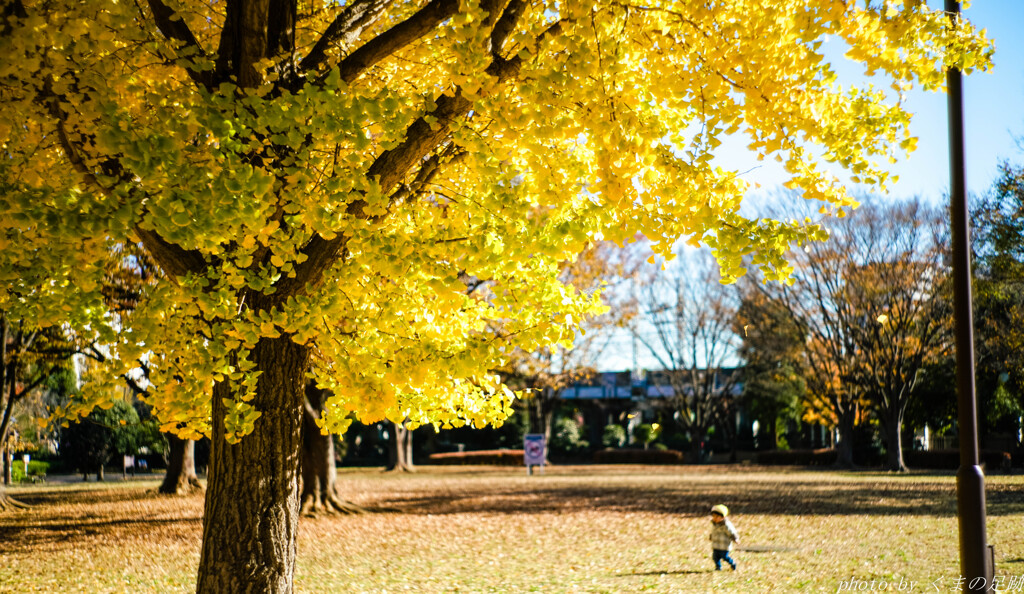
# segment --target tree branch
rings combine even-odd
[[[140,386],[140,385],[136,380],[126,373],[121,376],[124,380],[126,384],[135,394],[139,396],[144,397],[149,395],[148,391]]]
[[[449,143],[441,150],[434,153],[424,161],[412,182],[404,185],[392,196],[391,203],[396,204],[409,200],[415,200],[423,193],[426,186],[430,184],[440,171],[442,163],[449,164],[464,157],[467,153],[458,150],[454,143]]]
[[[57,135],[61,146],[73,169],[79,173],[87,184],[106,197],[115,199],[113,188],[104,183],[86,161],[82,154],[81,147],[72,140],[65,127],[67,115],[59,104],[60,97],[53,92],[51,84],[48,80],[44,86],[40,98],[56,122]],[[157,264],[172,278],[205,269],[206,263],[201,253],[195,250],[188,250],[166,241],[155,232],[136,225],[134,231]],[[118,160],[113,157],[106,159],[105,164],[109,170],[106,174],[117,179],[124,180],[131,179],[129,173],[123,170]]]
[[[491,36],[491,52],[493,56],[500,57],[504,45],[522,14],[526,3],[522,0],[511,0],[500,17],[495,24]]]
[[[390,3],[386,0],[356,0],[343,8],[341,12],[329,26],[304,59],[299,63],[299,73],[316,71],[327,59],[327,49],[332,45],[336,44],[351,45],[355,43],[364,30],[376,22]]]
[[[227,0],[225,4],[225,20],[218,46],[215,76],[217,80],[229,80],[233,75],[239,87],[245,89],[257,87],[262,82],[262,76],[256,69],[256,64],[268,55],[267,29],[269,6],[269,0]]]
[[[344,59],[339,65],[340,77],[343,82],[350,83],[375,64],[424,36],[446,20],[458,12],[458,0],[433,0],[410,17],[369,41]]]
[[[441,96],[430,114],[419,118],[409,126],[402,144],[382,153],[369,168],[366,174],[368,178],[374,179],[384,193],[390,193],[408,174],[410,170],[449,136],[451,124],[458,118],[467,115],[473,103],[462,95],[461,89],[456,89],[455,94]],[[303,292],[322,283],[327,270],[335,263],[347,243],[348,238],[340,234],[328,241],[319,235],[314,236],[302,251],[307,259],[296,267],[294,276],[282,280],[277,287],[277,299]],[[495,58],[485,71],[496,80],[499,85],[517,76],[522,67],[522,59],[517,56],[508,60]],[[347,206],[347,213],[351,216],[363,219],[373,219],[364,212],[369,203],[360,197]],[[537,42],[560,30],[561,22],[556,22],[538,37]]]
[[[183,47],[192,51],[189,57],[204,58],[208,57],[200,44],[180,15],[160,0],[148,0],[148,4],[153,14],[154,20],[159,31],[168,39],[179,42]],[[201,71],[194,68],[184,67],[188,74],[194,82],[208,90],[212,89],[214,80],[212,71]]]
[[[187,250],[176,244],[171,243],[162,238],[159,234],[152,230],[136,225],[133,230],[149,254],[168,277],[175,280],[188,274],[200,272],[207,267],[207,263],[201,252],[194,250]]]
[[[60,365],[52,365],[45,373],[41,373],[27,385],[23,386],[21,392],[12,393],[11,396],[15,402],[19,401],[29,394],[39,386],[53,373],[60,369]]]

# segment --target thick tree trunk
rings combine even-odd
[[[553,406],[549,401],[543,408],[541,416],[541,432],[544,436],[544,444],[545,442],[544,456],[545,464],[550,464],[549,459],[550,445],[552,441],[553,431],[553,421],[554,417],[553,410]]]
[[[301,446],[303,394],[309,362],[309,347],[296,344],[286,335],[274,339],[262,338],[253,349],[250,358],[261,373],[252,405],[262,414],[255,422],[253,432],[232,445],[225,440],[225,400],[231,397],[230,389],[223,383],[216,384],[213,392],[212,443],[204,513],[202,545],[197,584],[198,594],[274,593],[292,593],[296,552],[296,540],[299,515],[299,458]]]
[[[0,422],[0,447],[2,447],[3,463],[3,485],[11,485],[13,479],[12,472],[12,451],[8,440],[15,398],[13,384],[12,386]],[[16,378],[7,378],[8,374],[6,368],[6,352],[4,352],[3,366],[0,366],[0,373],[3,377],[3,381],[0,384],[0,389],[4,389],[8,380],[14,381]],[[6,329],[6,318],[4,318],[4,322],[2,338],[4,343],[0,349],[6,351],[6,342],[7,338]]]
[[[169,449],[168,465],[167,472],[159,489],[159,493],[178,495],[185,495],[204,488],[197,475],[195,465],[195,441],[183,439],[173,435],[168,435]]]
[[[854,422],[853,411],[839,415],[837,453],[836,466],[842,468],[850,468],[854,467],[853,456],[853,444]]]
[[[738,451],[739,447],[738,436],[739,432],[738,423],[738,419],[735,411],[727,410],[722,416],[723,421],[721,425],[724,430],[729,446],[729,463],[736,463],[738,460]]]
[[[412,432],[406,428],[403,424],[391,422],[392,436],[389,442],[389,459],[386,471],[405,472],[415,472],[412,456]]]
[[[704,453],[706,446],[706,432],[702,429],[695,428],[691,430],[690,459],[691,463],[698,464],[702,464],[705,462]]]
[[[730,439],[731,445],[730,450],[729,463],[737,463],[738,461],[739,442],[738,437],[739,430],[734,427],[731,432]]]
[[[303,410],[301,478],[302,476],[301,515],[310,516],[320,513],[363,513],[364,509],[343,500],[339,497],[336,488],[336,462],[333,436],[322,434],[316,423],[322,409],[323,401],[328,394],[311,384],[307,384],[305,391],[305,403]]]
[[[97,479],[98,482],[102,482],[105,480],[104,467],[104,463],[99,463],[96,473]]]
[[[0,458],[2,456],[4,480],[0,487],[0,512],[4,512],[13,509],[25,509],[29,506],[7,496],[5,486],[11,484],[12,480],[12,455],[9,448],[0,449]]]
[[[885,425],[886,435],[887,461],[886,466],[888,470],[898,472],[907,472],[907,468],[904,461],[902,447],[902,439],[903,411],[891,411]]]

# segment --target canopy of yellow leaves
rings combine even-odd
[[[191,436],[208,430],[211,383],[232,383],[228,428],[241,437],[260,414],[249,403],[260,376],[246,358],[259,339],[284,335],[315,348],[314,380],[336,394],[328,401],[323,428],[340,432],[353,418],[447,424],[500,422],[513,397],[492,374],[507,352],[572,340],[574,323],[599,308],[599,300],[559,281],[559,266],[601,236],[621,243],[641,232],[664,254],[681,237],[713,247],[727,279],[742,274],[741,258],[748,254],[774,279],[788,272],[782,256],[790,244],[825,237],[817,225],[746,219],[738,212],[746,186],[737,174],[710,164],[725,135],[746,135],[750,149],[784,164],[792,186],[838,210],[856,204],[826,167],[837,166],[882,189],[889,178],[885,167],[895,153],[914,148],[900,94],[916,85],[941,90],[945,67],[989,68],[991,45],[982,34],[918,1],[760,0],[557,2],[463,2],[430,30],[353,72],[345,58],[414,18],[421,2],[394,2],[371,24],[323,49],[326,57],[305,72],[303,62],[345,5],[315,0],[299,4],[292,49],[247,65],[241,78],[214,80],[227,59],[214,51],[225,30],[221,4],[195,0],[140,3],[105,0],[13,3],[0,25],[0,205],[0,306],[52,324],[73,323],[100,333],[123,367],[147,357],[155,388],[150,400],[168,428]],[[142,242],[168,273],[129,316],[105,317],[99,287],[104,258],[124,242]],[[876,87],[842,84],[821,48],[828,38],[845,41],[848,56],[881,82]],[[305,262],[318,245],[341,246],[322,268]],[[497,48],[493,7],[515,15]],[[428,143],[406,167],[392,164],[419,141]]]

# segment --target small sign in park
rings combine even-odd
[[[542,471],[544,463],[545,457],[544,453],[545,449],[545,438],[544,434],[526,434],[524,438],[524,462],[527,468],[528,474],[532,474],[532,466],[540,466]]]

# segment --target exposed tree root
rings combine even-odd
[[[16,509],[30,509],[31,506],[5,495],[0,495],[0,512],[12,511]]]
[[[300,515],[307,517],[314,517],[318,515],[332,515],[337,514],[352,515],[370,513],[367,509],[350,502],[341,499],[331,492],[325,495],[317,493],[307,493],[303,497],[300,509]]]
[[[158,489],[159,493],[179,496],[191,494],[195,492],[201,492],[205,491],[205,487],[196,476],[183,476],[175,481],[165,481]]]

